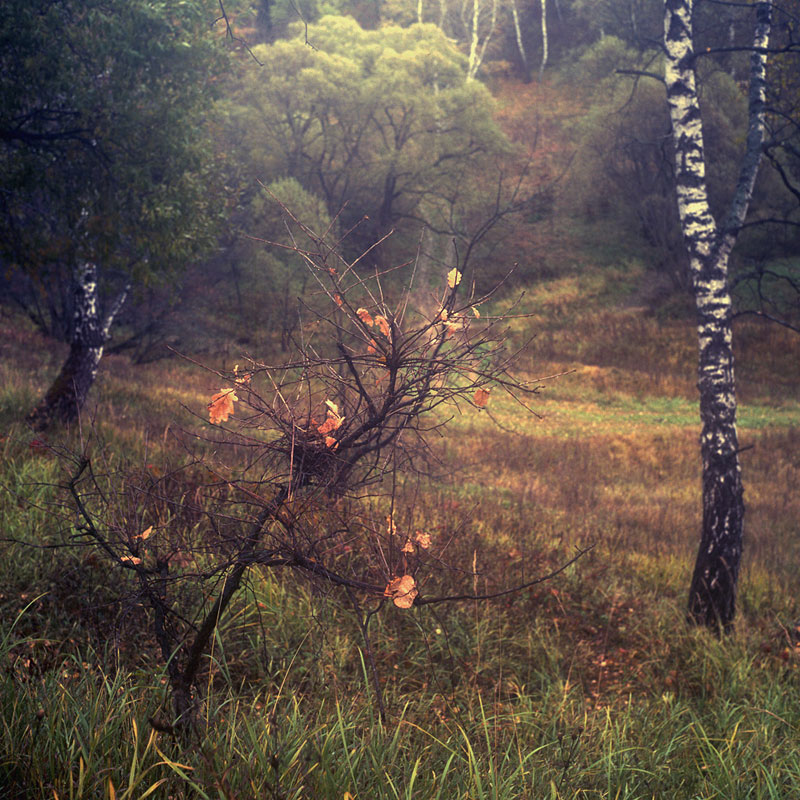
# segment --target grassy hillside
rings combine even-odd
[[[71,468],[55,451],[87,447],[109,462],[176,463],[185,457],[177,430],[198,430],[217,378],[190,362],[173,358],[138,367],[122,356],[106,357],[81,428],[34,444],[20,420],[57,369],[60,354],[15,316],[3,315],[0,342],[2,441],[2,637],[0,797],[117,797],[502,798],[789,797],[800,793],[800,650],[798,640],[800,477],[800,341],[776,328],[744,323],[736,330],[747,507],[746,546],[736,635],[721,642],[684,624],[684,604],[699,531],[699,454],[691,320],[652,314],[638,299],[646,278],[637,264],[611,268],[573,244],[574,265],[528,287],[511,339],[530,342],[520,356],[520,369],[531,377],[567,373],[544,383],[532,417],[506,401],[453,419],[439,447],[448,469],[419,488],[416,510],[433,533],[459,526],[460,561],[474,564],[484,584],[529,576],[532,562],[543,572],[590,543],[595,548],[556,579],[501,601],[385,613],[375,624],[376,659],[385,687],[389,718],[385,729],[377,721],[357,629],[346,606],[291,579],[255,574],[223,626],[204,674],[203,726],[189,745],[153,729],[147,720],[166,708],[165,678],[139,601],[116,597],[120,578],[84,548],[69,547],[70,534],[52,513],[64,498],[56,488]],[[240,360],[237,344],[219,338],[200,359],[214,369]]]

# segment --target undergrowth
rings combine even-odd
[[[661,798],[786,798],[800,795],[797,521],[800,516],[796,343],[757,325],[740,327],[743,463],[748,513],[736,635],[721,641],[684,625],[684,603],[699,530],[699,470],[692,342],[681,321],[659,321],[636,309],[607,307],[590,314],[572,280],[561,278],[538,298],[549,304],[539,337],[522,358],[532,376],[577,370],[542,386],[538,421],[520,415],[511,403],[492,402],[480,416],[455,418],[437,451],[443,461],[423,482],[401,488],[432,535],[457,525],[462,532],[453,562],[474,562],[477,583],[530,578],[531,563],[544,572],[590,542],[595,548],[557,578],[507,600],[384,613],[371,629],[388,712],[387,725],[379,725],[358,626],[334,593],[255,571],[223,621],[201,676],[202,720],[190,742],[170,734],[166,675],[159,665],[145,610],[114,569],[72,539],[71,525],[53,515],[68,471],[56,451],[98,447],[116,464],[126,459],[146,467],[187,457],[182,430],[197,429],[216,378],[174,358],[135,368],[123,356],[107,359],[90,409],[78,429],[36,441],[18,422],[57,365],[35,333],[21,325],[4,338],[0,413],[4,426],[0,472],[0,611],[5,622],[0,641],[0,798],[347,798]]]

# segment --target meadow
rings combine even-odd
[[[141,603],[131,594],[119,596],[116,568],[70,542],[70,528],[59,515],[71,463],[58,452],[86,448],[108,460],[157,463],[184,457],[177,431],[199,429],[216,376],[176,356],[138,366],[122,355],[106,357],[81,426],[37,441],[20,421],[56,370],[63,354],[7,309],[0,319],[1,523],[0,798],[26,798],[409,798],[786,798],[800,795],[800,624],[799,594],[800,341],[779,328],[743,321],[736,327],[741,435],[747,509],[745,554],[735,634],[720,640],[685,623],[685,602],[700,529],[700,474],[692,319],[684,313],[658,314],[637,298],[646,275],[637,264],[606,266],[576,263],[528,287],[522,304],[527,316],[511,323],[510,340],[524,345],[517,368],[526,376],[544,378],[531,415],[498,395],[485,410],[471,409],[451,419],[435,449],[445,467],[411,489],[416,514],[433,534],[456,527],[461,532],[452,558],[474,564],[476,587],[548,572],[588,545],[594,548],[554,579],[507,598],[407,610],[388,607],[373,623],[374,648],[388,712],[385,726],[378,719],[358,627],[342,599],[287,574],[251,572],[246,589],[223,620],[202,674],[202,724],[188,743],[152,726],[168,709],[166,681]],[[223,323],[211,347],[198,330],[196,346],[204,365],[228,370],[242,356],[235,323]],[[247,350],[272,346],[255,326]]]

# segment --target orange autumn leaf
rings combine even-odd
[[[134,539],[139,539],[143,540],[143,541],[147,539],[152,535],[153,531],[153,526],[151,525],[141,533],[134,536]]]
[[[414,538],[421,548],[426,549],[430,548],[431,544],[431,538],[429,534],[420,531],[416,531]]]
[[[239,372],[239,366],[240,365],[236,364],[233,371],[235,376],[234,379],[236,383],[242,385],[246,385],[250,383],[252,375],[249,373],[245,372],[240,375]]]
[[[413,543],[409,540],[407,540],[401,549],[401,552],[405,553],[410,554],[414,553],[414,548]]]
[[[330,400],[325,400],[328,407],[326,421],[317,427],[318,432],[324,436],[340,428],[344,421],[344,417],[339,414],[338,406]]]
[[[356,313],[359,318],[365,325],[370,326],[374,325],[373,319],[368,310],[362,307],[357,309]]]
[[[338,441],[332,436],[325,436],[325,445],[329,448],[335,450],[338,446]]]
[[[390,338],[390,327],[388,322],[386,318],[379,315],[374,318],[373,324],[378,327],[380,331],[386,338]]]
[[[369,345],[368,343],[367,352],[369,354],[376,354],[377,350],[376,349],[377,344],[374,339],[371,339]]]
[[[455,332],[463,330],[466,328],[466,322],[464,318],[459,316],[455,316],[444,322],[447,338],[451,337]]]
[[[132,556],[121,556],[120,559],[121,562],[133,565],[139,565],[142,563],[142,559],[138,557]]]
[[[334,300],[337,306],[341,307],[343,305],[343,301],[340,295],[339,294],[335,294],[334,296]]]
[[[488,403],[490,395],[490,389],[478,388],[475,393],[473,399],[474,404],[479,408],[485,408]]]
[[[385,587],[384,595],[391,598],[396,607],[406,609],[410,608],[413,604],[418,592],[414,578],[408,574],[394,579]]]
[[[472,309],[473,315],[474,313],[475,318],[480,318],[481,316],[479,309],[473,305]]]
[[[234,402],[239,400],[233,388],[227,389],[222,389],[217,393],[212,396],[211,401],[208,406],[209,414],[209,419],[212,424],[217,424],[221,422],[225,422],[234,412]]]
[[[317,429],[320,435],[325,436],[340,427],[341,421],[329,415],[325,422],[317,427]]]
[[[448,272],[447,279],[448,288],[453,289],[460,284],[462,277],[462,273],[456,268],[454,268]]]

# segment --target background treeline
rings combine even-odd
[[[364,261],[365,270],[401,262],[420,249],[422,278],[432,264],[457,263],[480,283],[491,284],[510,262],[519,264],[514,280],[523,283],[555,267],[533,244],[556,226],[561,236],[616,243],[654,271],[653,301],[667,302],[687,286],[686,260],[677,223],[669,126],[660,74],[660,9],[648,2],[389,0],[385,2],[227,2],[224,20],[212,3],[182,3],[178,13],[155,3],[73,5],[66,2],[5,4],[3,53],[3,228],[4,298],[23,307],[42,330],[68,341],[73,330],[72,264],[85,256],[96,260],[106,304],[133,280],[111,348],[136,348],[140,358],[150,358],[177,318],[170,309],[213,294],[244,320],[255,307],[268,309],[266,322],[285,339],[304,280],[295,259],[249,238],[290,241],[281,203],[292,209],[301,223],[341,241],[349,256],[364,251],[391,233]],[[799,92],[797,76],[775,56],[771,84],[774,134],[752,206],[751,226],[735,254],[741,304],[757,304],[765,267],[796,252],[799,161],[793,109]],[[746,21],[734,6],[702,5],[697,36],[709,52],[700,69],[712,202],[722,209],[732,193],[746,122]],[[514,86],[545,80],[565,108],[557,137],[546,133],[558,110],[532,107],[505,126],[502,113],[516,102]],[[777,49],[791,41],[797,24],[789,9],[780,20]]]

